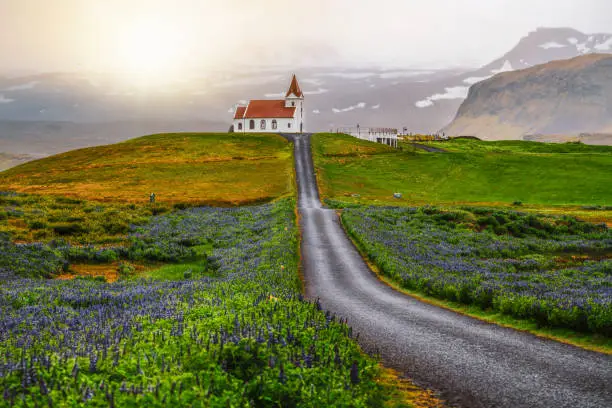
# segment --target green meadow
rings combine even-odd
[[[338,134],[318,134],[313,137],[313,149],[315,165],[319,178],[322,198],[350,203],[388,205],[446,205],[469,204],[500,206],[520,205],[527,209],[535,209],[547,212],[568,212],[594,220],[607,219],[609,211],[600,211],[602,207],[612,204],[612,148],[577,144],[554,145],[531,142],[485,142],[470,140],[456,140],[448,142],[429,142],[432,146],[444,149],[444,153],[417,150],[409,143],[402,144],[399,150]],[[403,194],[401,200],[393,197],[395,192]]]

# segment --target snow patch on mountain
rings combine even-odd
[[[14,102],[14,99],[6,98],[4,95],[0,94],[0,104],[5,104],[9,103]]]
[[[551,42],[549,42],[539,45],[539,47],[544,49],[559,48],[564,48],[568,45],[561,44],[557,42],[553,41]]]
[[[514,69],[510,61],[509,60],[505,60],[505,61],[501,68],[491,70],[492,73],[495,74],[506,72],[513,71]]]
[[[434,103],[434,101],[440,100],[463,99],[467,97],[469,91],[469,87],[463,86],[458,86],[454,87],[449,87],[445,88],[445,93],[441,94],[435,94],[423,100],[416,102],[415,106],[419,108],[424,108],[432,106]]]
[[[418,108],[424,108],[428,107],[433,106],[434,103],[428,98],[425,99],[417,102],[416,101],[415,106]]]
[[[612,50],[612,37],[610,37],[604,42],[600,44],[595,45],[594,49],[598,51],[607,51]]]
[[[336,108],[334,108],[332,109],[333,113],[339,113],[351,111],[357,109],[362,109],[366,107],[366,103],[364,102],[360,102],[355,105],[340,109]]]
[[[574,37],[571,37],[566,40],[571,44],[575,45],[578,44],[579,40],[578,39]]]
[[[36,81],[32,81],[30,82],[18,85],[14,85],[7,88],[3,89],[3,91],[15,91],[32,89],[40,82]]]
[[[576,47],[577,51],[583,54],[585,54],[591,51],[591,50],[588,46],[587,48],[587,43],[578,43],[580,44],[576,44]]]

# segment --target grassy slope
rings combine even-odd
[[[609,154],[612,154],[612,146],[604,146],[590,145],[575,143],[546,143],[526,141],[515,141],[511,140],[503,141],[482,141],[474,139],[455,138],[447,141],[429,142],[422,143],[427,145],[437,147],[452,152],[463,152],[482,153],[486,152],[499,153],[544,154],[569,153]]]
[[[21,165],[0,174],[0,189],[39,194],[70,196],[93,200],[132,202],[147,202],[150,192],[155,192],[158,201],[172,203],[181,202],[199,204],[226,205],[238,205],[266,201],[292,193],[292,148],[284,138],[273,135],[229,134],[186,134],[164,134],[147,136],[116,144],[76,150]]]
[[[313,137],[314,160],[321,183],[322,197],[351,202],[400,205],[442,204],[446,205],[470,203],[489,205],[509,205],[518,200],[539,210],[546,209],[555,212],[556,206],[573,212],[580,209],[567,206],[612,204],[612,190],[609,186],[612,175],[612,148],[599,146],[571,145],[558,145],[518,142],[482,142],[462,141],[439,143],[435,146],[447,149],[449,153],[412,152],[410,145],[403,145],[404,152],[395,151],[344,135],[320,134]],[[606,214],[582,212],[586,219],[606,218]],[[391,196],[395,192],[403,193],[403,200],[397,200]]]

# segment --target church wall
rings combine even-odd
[[[255,129],[249,129],[249,123],[250,119],[234,119],[233,123],[234,127],[234,132],[253,133],[299,133],[299,119],[285,119],[287,118],[280,119],[276,119],[277,123],[277,129],[272,129],[272,122],[273,118],[261,118],[257,119],[253,119],[255,122]],[[266,120],[266,127],[263,131],[261,127],[261,120]],[[239,123],[244,123],[242,130],[239,130]],[[289,128],[288,124],[292,124]]]

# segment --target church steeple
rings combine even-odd
[[[286,98],[293,94],[294,96],[299,98],[303,98],[303,94],[300,88],[295,74],[294,73],[289,89],[286,94]]]

